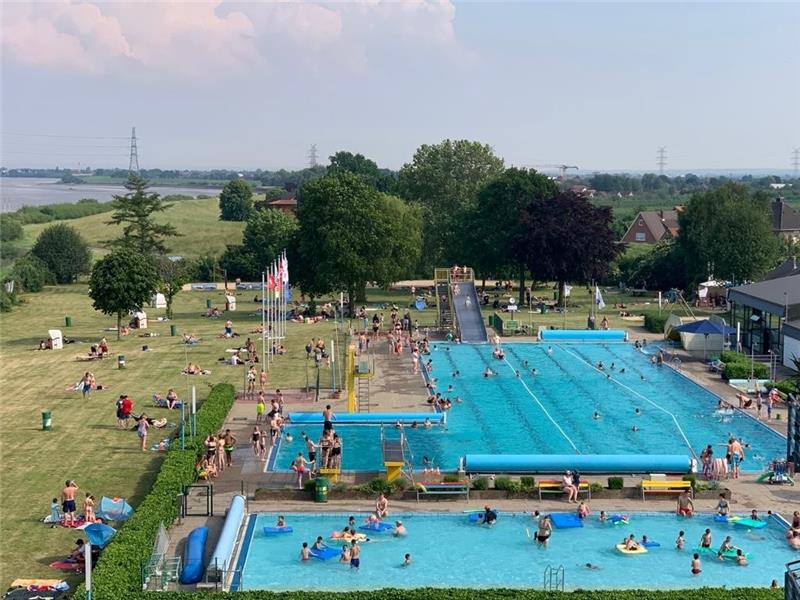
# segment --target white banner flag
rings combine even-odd
[[[597,307],[600,311],[604,309],[606,305],[603,300],[602,294],[600,290],[599,286],[596,286],[595,293],[595,300]]]

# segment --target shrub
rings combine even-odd
[[[443,481],[446,482],[451,483],[455,483],[460,481],[460,476],[456,473],[448,473],[443,476]]]
[[[759,379],[766,379],[769,375],[769,370],[767,365],[759,363],[752,363],[748,362],[741,362],[725,363],[724,376],[727,379],[749,379],[752,371],[752,377]]]
[[[603,485],[597,482],[591,482],[589,487],[590,487],[591,494],[592,493],[596,493],[601,492],[603,489]]]
[[[226,184],[219,196],[220,220],[227,221],[246,221],[252,211],[253,207],[252,190],[249,184],[243,180],[238,178],[230,181]]]
[[[797,381],[790,379],[786,379],[781,381],[775,382],[766,386],[767,388],[772,387],[776,387],[781,393],[785,395],[792,394],[796,394],[798,391],[798,385]]]
[[[168,451],[149,493],[139,505],[133,515],[122,527],[114,539],[105,550],[94,571],[94,597],[110,599],[132,598],[141,586],[139,566],[149,558],[160,524],[170,525],[177,516],[176,495],[183,492],[185,486],[195,481],[195,466],[203,451],[203,439],[210,433],[218,433],[235,400],[235,388],[229,384],[220,384],[213,387],[208,397],[201,405],[197,413],[197,435],[186,439],[186,450],[181,450],[178,444],[173,444],[172,448]],[[85,591],[81,586],[76,593],[76,597],[85,598]]]
[[[533,490],[535,487],[535,478],[531,476],[521,476],[520,479],[520,486],[522,490],[527,491]]]
[[[313,493],[315,492],[316,482],[316,480],[310,479],[305,482],[305,483],[303,487],[306,492]]]
[[[669,315],[645,314],[644,322],[644,326],[647,331],[653,333],[662,333],[663,335],[665,325]]]
[[[520,491],[521,487],[520,483],[514,480],[510,477],[505,476],[501,476],[496,478],[495,483],[495,489],[507,491],[513,493]]]
[[[17,296],[16,289],[14,292],[10,293],[6,291],[5,285],[0,286],[0,312],[10,312],[14,306],[19,303],[18,294]]]
[[[409,488],[409,481],[402,477],[401,477],[394,480],[389,484],[391,492],[402,492]]]
[[[88,244],[76,229],[64,223],[59,223],[43,230],[39,235],[32,249],[31,253],[43,261],[53,275],[57,283],[72,283],[78,275],[89,272],[91,265],[91,253]]]
[[[357,488],[361,493],[370,494],[377,494],[379,493],[390,494],[392,490],[391,484],[383,477],[377,477],[361,485]]]
[[[608,490],[619,490],[623,489],[624,485],[624,481],[623,477],[617,476],[608,477]]]
[[[741,353],[733,351],[727,350],[723,350],[720,355],[720,359],[722,362],[727,364],[732,363],[749,361],[748,357]]]
[[[0,242],[4,242],[4,243],[20,239],[23,235],[23,230],[21,222],[17,219],[12,217],[3,217],[0,221]]]
[[[25,255],[27,251],[22,247],[14,243],[4,242],[0,244],[0,259],[5,262],[10,262],[20,257]]]
[[[482,476],[475,478],[472,482],[472,488],[476,490],[488,490],[488,478]]]
[[[698,485],[695,475],[691,474],[687,474],[682,477],[683,482],[684,481],[688,481],[692,484],[691,485],[693,491],[697,491]]]
[[[10,276],[23,291],[32,292],[39,292],[47,284],[52,283],[53,277],[46,264],[36,256],[28,255],[16,261],[12,270]]]

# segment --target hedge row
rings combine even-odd
[[[746,355],[738,352],[730,351],[723,351],[720,356],[720,360],[725,364],[725,368],[724,375],[726,379],[749,379],[751,376],[751,369],[754,378],[761,379],[765,379],[769,377],[769,370],[766,364],[758,363],[751,363],[750,358]]]
[[[647,331],[652,333],[663,334],[664,332],[664,327],[670,315],[666,314],[662,315],[645,313],[644,318],[644,326]]]
[[[440,588],[390,589],[372,591],[336,592],[309,592],[305,591],[276,593],[265,591],[226,593],[205,593],[199,596],[195,593],[165,592],[139,593],[128,597],[134,600],[225,600],[429,600],[443,598],[451,600],[546,600],[561,598],[565,600],[685,600],[689,598],[693,600],[778,600],[783,598],[783,591],[779,589],[759,588],[699,588],[688,590],[668,590],[664,591],[644,590],[582,590],[560,593],[526,589],[444,589]]]
[[[213,387],[208,397],[197,410],[197,436],[186,438],[186,449],[182,451],[176,443],[167,453],[151,490],[137,508],[131,519],[125,523],[110,545],[105,549],[93,573],[94,597],[104,599],[128,598],[141,590],[141,565],[149,559],[160,524],[170,525],[177,516],[176,496],[182,492],[184,486],[195,481],[195,466],[203,450],[203,439],[210,433],[219,432],[233,404],[235,397],[234,386],[227,384],[221,384]],[[76,598],[85,598],[85,590],[81,586],[76,593]]]

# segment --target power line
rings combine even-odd
[[[69,135],[47,134],[28,133],[16,132],[9,132],[1,131],[0,136],[13,136],[36,137],[58,138],[77,139],[94,139],[105,140],[109,139],[124,140],[128,140],[131,138],[120,136],[89,136]]]
[[[318,153],[316,144],[311,144],[308,155],[309,165],[312,168],[318,166]]]
[[[667,152],[666,147],[659,147],[657,153],[657,166],[658,164],[660,174],[663,175],[664,173],[665,167],[667,163]]]

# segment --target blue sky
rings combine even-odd
[[[432,3],[426,2],[280,3],[17,3],[5,5],[2,29],[2,166],[127,166],[125,140],[80,138],[71,136],[125,137],[136,124],[142,167],[295,169],[304,165],[310,144],[316,143],[323,158],[341,149],[364,153],[385,167],[400,168],[420,144],[465,137],[488,143],[511,165],[566,163],[586,169],[655,169],[656,148],[667,146],[670,169],[735,168],[788,168],[791,150],[800,144],[800,4],[734,3]]]

